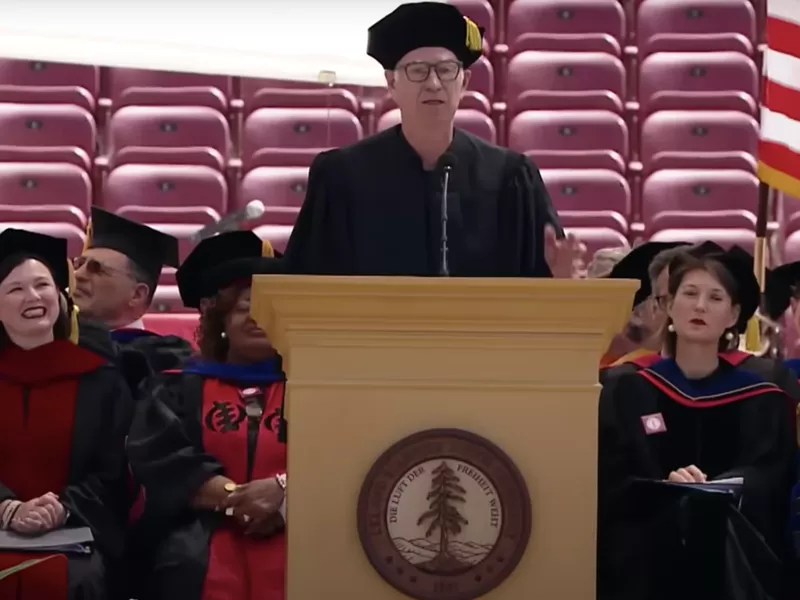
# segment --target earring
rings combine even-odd
[[[669,323],[667,329],[670,333],[674,333],[675,332],[675,328],[673,324],[671,323]]]
[[[732,341],[734,339],[735,335],[732,331],[728,331],[725,335],[725,339],[728,341]]]
[[[222,332],[221,332],[220,336],[222,339],[226,339],[227,337],[226,333],[224,331]]]

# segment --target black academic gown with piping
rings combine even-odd
[[[310,170],[307,195],[285,252],[286,267],[293,273],[355,275],[438,275],[441,262],[441,174],[424,170],[422,162],[397,126],[349,146],[318,154]],[[456,159],[448,189],[448,238],[450,275],[472,277],[550,277],[544,254],[544,225],[553,224],[559,234],[563,233],[538,169],[523,155],[489,143],[457,128],[449,151]]]
[[[789,416],[792,402],[784,391],[757,374],[722,360],[716,373],[700,381],[687,381],[671,359],[663,359],[635,373],[625,373],[606,384],[601,395],[599,411],[598,524],[598,598],[618,600],[658,600],[677,597],[729,600],[771,600],[780,598],[784,563],[788,555],[788,499],[792,481],[794,442]],[[733,476],[745,478],[741,507],[719,496],[665,488],[661,483],[671,471],[694,464],[712,479]]]
[[[118,594],[120,563],[124,554],[125,536],[122,515],[126,492],[119,479],[125,464],[124,443],[133,413],[130,394],[121,375],[104,357],[66,341],[57,341],[26,352],[12,346],[0,352],[0,404],[4,412],[0,445],[9,444],[0,460],[0,501],[12,498],[24,501],[52,490],[70,514],[66,526],[89,526],[95,539],[91,555],[68,555],[66,564],[68,585],[67,594],[63,596],[63,558],[44,563],[35,570],[0,582],[0,596],[28,600],[67,598],[71,600],[105,600]],[[25,448],[26,444],[35,444],[37,449]]]

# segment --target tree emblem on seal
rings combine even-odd
[[[468,521],[461,514],[456,506],[457,503],[466,503],[466,491],[460,484],[460,479],[446,461],[442,461],[432,472],[431,489],[426,497],[430,502],[429,509],[420,516],[417,523],[421,525],[428,522],[429,526],[424,536],[429,539],[438,529],[439,533],[439,549],[436,557],[428,563],[423,563],[420,567],[434,572],[451,571],[456,571],[464,568],[464,564],[450,552],[449,539],[450,534],[457,535],[462,532],[462,526],[468,525]]]

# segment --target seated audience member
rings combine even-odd
[[[251,278],[256,274],[280,272],[281,260],[262,256],[262,242],[251,232],[240,231],[223,234],[200,242],[176,273],[184,305],[200,310],[197,340],[201,355],[186,362],[181,371],[156,375],[152,391],[140,402],[128,442],[128,453],[135,476],[143,484],[146,499],[143,520],[163,533],[152,551],[153,561],[142,599],[180,598],[186,600],[280,600],[284,599],[285,540],[282,510],[286,485],[286,447],[282,437],[283,425],[282,412],[285,378],[278,353],[250,315]]]
[[[633,361],[637,357],[660,351],[660,333],[659,324],[652,319],[651,298],[651,287],[648,275],[648,266],[659,253],[686,244],[680,243],[669,243],[647,242],[634,248],[619,258],[602,277],[640,280],[640,287],[634,297],[631,316],[624,331],[615,336],[600,363],[600,378],[601,384],[609,372],[608,368]]]
[[[663,304],[667,317],[664,339],[664,354],[639,371],[622,374],[604,387],[600,400],[598,508],[598,584],[599,598],[664,600],[685,596],[689,585],[694,596],[722,600],[777,600],[782,592],[784,562],[788,556],[788,497],[792,483],[795,443],[790,416],[792,404],[786,392],[753,371],[728,362],[721,353],[736,344],[741,323],[747,321],[759,305],[760,292],[751,263],[734,252],[701,256],[685,252],[669,263],[669,282]],[[727,480],[721,493],[709,492],[714,481]]]
[[[124,525],[120,517],[124,491],[119,484],[125,467],[124,440],[131,420],[132,400],[121,374],[104,358],[73,343],[77,340],[72,300],[68,297],[69,271],[66,240],[9,228],[0,234],[0,403],[4,414],[0,420],[0,528],[24,536],[42,536],[60,529],[87,528],[91,531],[79,548],[33,552],[6,545],[0,550],[0,571],[34,558],[48,558],[34,568],[0,581],[0,598],[19,600],[102,600],[115,597],[116,575],[124,548]]]

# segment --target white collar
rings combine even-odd
[[[129,329],[144,330],[146,329],[143,320],[140,318],[127,325],[123,327],[117,329]]]

